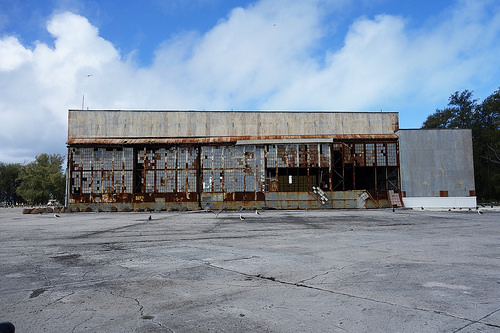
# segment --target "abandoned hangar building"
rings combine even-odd
[[[68,110],[68,155],[67,190],[69,207],[98,211],[141,209],[154,210],[177,209],[237,209],[241,207],[249,209],[377,208],[400,206],[413,207],[476,207],[472,153],[471,130],[413,129],[400,131],[398,112],[347,112],[199,111],[91,110]]]

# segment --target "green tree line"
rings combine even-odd
[[[0,162],[0,203],[13,204],[27,204],[34,205],[47,203],[49,199],[55,199],[61,203],[64,203],[65,187],[65,177],[62,166],[64,161],[64,157],[58,154],[41,154],[36,157],[34,161],[24,165],[16,163],[7,164]]]
[[[479,200],[500,200],[500,88],[481,102],[473,98],[473,92],[468,90],[460,92],[457,91],[450,96],[448,106],[443,109],[437,109],[435,113],[429,115],[423,124],[422,128],[472,129],[474,171],[476,191]]]

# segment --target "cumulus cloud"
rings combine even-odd
[[[499,73],[499,67],[493,59],[500,55],[499,39],[500,35],[500,15],[498,11],[491,17],[484,11],[488,9],[480,2],[465,2],[436,25],[423,27],[416,31],[407,31],[405,18],[387,15],[381,15],[372,19],[360,18],[353,23],[346,35],[342,49],[327,53],[325,66],[313,73],[286,86],[273,96],[266,106],[270,108],[293,108],[306,109],[310,108],[327,109],[334,107],[344,110],[376,110],[382,107],[403,112],[415,105],[426,105],[430,107],[427,112],[434,112],[431,105],[422,101],[426,99],[433,102],[459,89],[475,89],[466,85],[476,81],[492,82],[488,76],[492,73]]]
[[[433,109],[433,102],[446,100],[451,92],[461,89],[475,89],[474,84],[486,85],[491,92],[498,87],[497,79],[500,70],[497,58],[500,53],[500,11],[489,1],[462,1],[432,24],[422,24],[419,28],[410,30],[405,17],[386,15],[358,18],[353,21],[341,45],[324,44],[340,8],[327,1],[262,0],[247,8],[235,8],[208,32],[185,32],[165,41],[158,47],[151,65],[141,66],[134,61],[134,54],[122,55],[111,43],[100,36],[98,29],[84,17],[68,12],[53,16],[47,24],[47,29],[54,39],[53,46],[41,43],[25,46],[14,36],[0,37],[0,143],[0,161],[7,162],[29,160],[40,152],[65,153],[68,108],[92,108],[139,109],[286,110],[332,110],[367,111],[380,109],[401,111],[401,117],[418,119],[417,127]],[[414,105],[431,107],[423,115]]]
[[[0,83],[3,89],[0,93],[0,140],[2,144],[0,151],[0,160],[9,162],[13,160],[18,161],[29,160],[41,152],[55,152],[64,153],[64,145],[67,133],[67,107],[75,107],[77,98],[81,96],[84,73],[91,69],[101,70],[107,64],[120,62],[119,54],[110,43],[99,37],[97,29],[90,24],[86,18],[70,13],[63,13],[53,17],[47,25],[47,29],[55,39],[54,48],[38,42],[33,48],[22,46],[16,38],[11,36],[0,39]]]
[[[14,70],[20,66],[24,63],[30,60],[32,54],[29,50],[25,49],[17,39],[13,37],[8,37],[0,41],[0,59],[2,59],[2,62],[0,62],[0,71],[9,71]]]

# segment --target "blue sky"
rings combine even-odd
[[[0,162],[26,162],[41,152],[65,154],[68,108],[82,108],[83,95],[85,108],[99,109],[290,110],[367,111],[399,111],[401,128],[418,128],[430,113],[447,105],[449,94],[466,89],[474,91],[474,97],[481,100],[500,88],[500,3],[496,0],[420,1],[372,0],[265,0],[253,1],[197,0],[88,1],[74,0],[0,0],[0,143]]]

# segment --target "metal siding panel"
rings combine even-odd
[[[472,154],[472,139],[470,130],[403,130],[399,131],[400,140],[399,144],[400,150],[401,176],[402,188],[406,193],[406,197],[420,197],[439,196],[440,191],[448,191],[449,197],[465,197],[470,195],[470,191],[474,191],[474,180]]]

